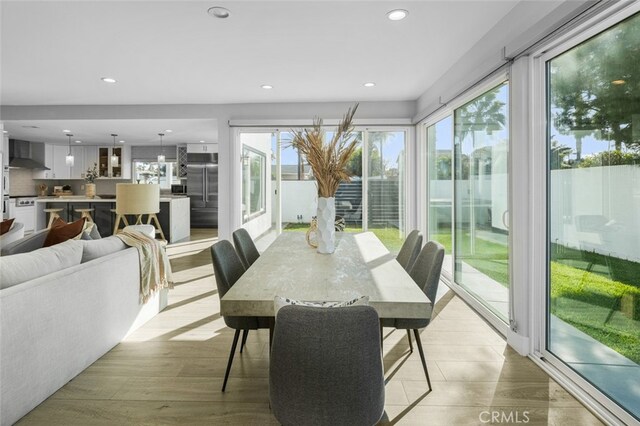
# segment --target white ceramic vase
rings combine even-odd
[[[318,199],[317,214],[317,253],[329,254],[335,252],[335,197],[330,197],[328,198],[320,197]]]

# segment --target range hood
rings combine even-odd
[[[16,140],[10,139],[9,142],[9,167],[16,168],[51,170],[40,162],[33,159],[32,156],[32,147],[29,141]]]

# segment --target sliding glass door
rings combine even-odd
[[[241,130],[239,134],[243,155],[242,182],[242,217],[244,225],[255,235],[262,235],[269,231],[276,233],[293,231],[306,232],[316,212],[317,202],[317,186],[310,166],[291,144],[293,135],[291,131],[279,131]],[[398,252],[404,239],[406,209],[405,152],[406,130],[357,130],[354,135],[358,145],[347,165],[352,181],[341,183],[336,194],[336,216],[345,220],[347,232],[360,232],[369,230],[375,233],[391,252]],[[332,138],[333,132],[329,129],[326,134],[327,141]],[[259,167],[266,169],[258,174]]]
[[[398,252],[404,240],[405,194],[405,163],[404,159],[406,135],[404,131],[372,131],[367,133],[368,160],[367,165],[367,183],[368,217],[367,221],[368,229],[376,234],[391,252]]]
[[[640,51],[640,15],[636,14],[586,41],[549,59],[546,63],[547,78],[548,158],[548,278],[547,350],[563,363],[596,387],[636,418],[640,419]]]
[[[455,281],[504,321],[508,321],[509,307],[508,228],[508,148],[509,144],[508,119],[508,86],[506,82],[487,91],[454,111],[454,237]]]

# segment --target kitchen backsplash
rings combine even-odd
[[[9,195],[14,196],[28,196],[37,195],[36,185],[40,182],[32,179],[32,170],[28,169],[11,168],[9,171],[9,182],[10,188]]]
[[[69,185],[73,193],[77,195],[81,195],[85,193],[83,186],[87,183],[83,180],[44,180],[32,178],[32,170],[15,168],[9,170],[10,196],[29,196],[38,195],[37,185],[43,184],[48,187],[48,194],[53,195],[53,186]],[[96,182],[96,194],[116,194],[116,183],[130,183],[131,179],[98,179]]]

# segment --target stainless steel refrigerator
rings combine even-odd
[[[217,158],[212,154],[188,154],[187,159],[187,193],[190,198],[191,215],[191,227],[202,228],[216,228],[218,225],[218,171]]]

